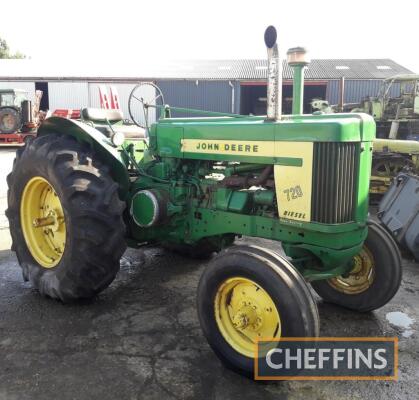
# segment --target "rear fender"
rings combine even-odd
[[[80,142],[88,144],[98,156],[99,160],[103,163],[109,166],[111,176],[119,186],[119,195],[121,200],[125,200],[128,193],[130,182],[128,172],[126,166],[122,160],[120,152],[114,147],[109,139],[99,131],[93,127],[79,121],[75,120],[58,117],[51,117],[46,119],[38,129],[38,136],[49,134],[69,135],[75,138]]]

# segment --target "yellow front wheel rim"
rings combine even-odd
[[[368,248],[364,246],[359,254],[353,258],[353,263],[354,265],[352,270],[348,274],[332,278],[328,280],[329,285],[338,291],[347,294],[359,294],[367,290],[372,285],[375,276],[374,259],[372,254]]]
[[[249,279],[241,277],[234,277],[226,280],[220,285],[216,293],[215,302],[215,306],[216,322],[221,333],[224,338],[236,351],[245,356],[254,358],[256,341],[265,338],[279,338],[281,335],[281,323],[279,313],[272,299],[269,295],[260,285]]]
[[[44,177],[36,176],[28,181],[23,191],[21,200],[20,211],[20,217],[22,229],[25,241],[30,252],[34,259],[44,268],[51,268],[57,265],[61,259],[64,252],[66,237],[66,228],[63,208],[60,200],[53,186]]]

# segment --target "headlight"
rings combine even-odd
[[[112,137],[111,140],[113,144],[117,147],[121,146],[124,143],[125,139],[125,135],[121,132],[115,132]]]

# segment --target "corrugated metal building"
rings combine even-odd
[[[128,118],[128,111],[127,107],[129,94],[137,81],[153,81],[159,86],[164,94],[166,103],[173,106],[195,108],[223,112],[262,114],[265,112],[266,94],[267,60],[225,60],[168,62],[164,66],[144,64],[139,66],[123,64],[116,67],[102,65],[98,68],[92,65],[75,67],[54,65],[48,71],[43,63],[37,63],[33,60],[0,60],[0,88],[10,87],[26,89],[32,95],[36,89],[44,90],[43,109],[99,107],[98,84],[109,83],[117,87],[124,115]],[[382,80],[396,74],[411,73],[411,71],[389,59],[314,59],[305,70],[305,111],[310,112],[309,101],[313,98],[323,98],[336,105],[340,94],[339,79],[345,77],[345,102],[359,102],[363,97],[376,95]],[[292,70],[284,61],[283,72],[283,108],[285,113],[290,112],[292,91]],[[395,86],[394,94],[399,90]]]

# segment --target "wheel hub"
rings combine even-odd
[[[372,254],[365,245],[360,253],[353,258],[353,268],[349,273],[329,279],[328,283],[338,291],[348,294],[358,294],[363,292],[370,287],[374,279],[374,260]]]
[[[253,357],[257,341],[266,338],[276,338],[281,336],[281,324],[278,310],[268,293],[259,285],[253,281],[246,278],[237,277],[228,279],[221,284],[216,294],[215,303],[216,320],[220,331],[227,342],[238,352],[249,357]]]
[[[45,232],[50,230],[54,232],[57,232],[62,224],[64,223],[64,218],[60,215],[62,210],[49,210],[47,216],[34,219],[32,224],[34,228],[47,227],[44,231]]]
[[[35,260],[44,268],[52,268],[58,264],[64,252],[66,236],[66,228],[63,208],[60,200],[56,192],[53,187],[45,178],[37,176],[28,181],[23,191],[21,200],[20,215],[22,230],[29,251]]]
[[[13,127],[14,119],[13,121],[13,116],[10,114],[5,114],[2,119],[2,124],[6,129],[10,129]]]
[[[233,315],[232,320],[233,324],[236,329],[245,329],[248,327],[256,328],[260,319],[256,311],[257,307],[250,304],[249,305],[245,305],[241,308],[240,308],[238,312]]]

